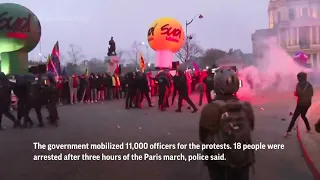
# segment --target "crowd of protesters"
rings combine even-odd
[[[57,84],[57,88],[59,95],[59,105],[68,104],[75,104],[80,102],[85,103],[95,103],[100,101],[113,100],[119,100],[126,97],[128,92],[128,85],[130,84],[128,74],[122,75],[106,73],[90,73],[92,74],[75,75],[75,74],[59,78]],[[205,84],[203,83],[205,76],[206,78],[207,73],[201,72],[196,73],[192,72],[185,72],[186,81],[188,94],[196,90],[200,91],[200,100],[199,105],[202,105],[202,97],[205,91]],[[152,72],[142,73],[136,72],[137,75],[142,74],[144,79],[146,79],[146,84],[139,84],[136,86],[147,86],[148,94],[150,97],[159,95],[159,84],[157,79]],[[177,94],[177,73],[174,77],[169,73],[168,73],[171,86],[168,94],[172,95],[172,103]],[[147,89],[144,87],[139,87],[142,88]],[[137,103],[136,106],[140,106]]]

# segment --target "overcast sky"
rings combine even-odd
[[[0,2],[11,2],[20,4],[25,6],[35,13],[41,21],[42,28],[41,47],[42,54],[48,54],[52,49],[55,42],[59,40],[61,53],[67,56],[68,47],[70,43],[82,48],[83,52],[87,59],[94,57],[101,59],[107,54],[108,42],[112,35],[115,40],[118,49],[122,49],[129,50],[134,41],[147,42],[147,31],[151,23],[158,18],[166,16],[175,18],[183,24],[197,14],[201,13],[205,17],[202,19],[196,19],[188,28],[188,32],[196,35],[196,39],[203,48],[216,48],[224,50],[228,50],[229,48],[240,49],[247,53],[252,52],[251,34],[257,29],[267,28],[268,24],[267,13],[267,7],[269,0],[197,0],[193,1],[189,0],[112,0],[38,0],[0,0]],[[40,49],[39,44],[30,54],[30,58],[41,59],[38,55]],[[150,54],[154,52],[150,49]]]

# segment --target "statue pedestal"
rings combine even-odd
[[[159,69],[170,69],[172,67],[172,63],[174,58],[174,54],[170,51],[166,50],[162,50],[160,51],[156,51],[156,56],[155,67]]]
[[[107,73],[114,74],[114,73],[117,68],[119,64],[119,59],[116,55],[114,56],[108,56],[106,57],[107,65],[107,70],[106,68]]]
[[[28,53],[24,52],[21,52],[15,51],[13,52],[5,52],[1,53],[1,71],[5,73],[6,74],[24,74],[28,73]]]

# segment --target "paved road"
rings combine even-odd
[[[298,129],[300,137],[300,143],[304,149],[305,158],[310,167],[313,171],[314,175],[319,179],[320,179],[320,160],[319,156],[320,148],[320,137],[318,133],[311,133],[311,134],[306,131],[306,128],[304,123],[302,119],[299,122],[299,127]],[[315,125],[319,119],[320,113],[320,92],[318,91],[314,94],[313,100],[313,104],[309,110],[307,116],[308,114],[308,118],[311,128],[313,129],[315,128],[314,124]]]
[[[183,113],[173,113],[174,107],[167,112],[161,113],[155,108],[145,108],[141,110],[123,110],[123,100],[101,104],[66,106],[60,108],[60,127],[56,128],[51,127],[20,130],[9,129],[0,133],[1,146],[0,151],[0,174],[1,180],[83,180],[113,180],[136,179],[171,180],[208,180],[207,173],[201,161],[186,162],[180,161],[102,161],[36,161],[32,160],[34,154],[58,154],[62,151],[55,151],[33,150],[33,142],[50,143],[97,143],[109,141],[116,142],[143,142],[180,143],[198,142],[198,121],[200,113],[195,114],[189,113],[186,108]],[[312,180],[312,176],[303,159],[301,151],[295,135],[286,140],[282,137],[288,125],[290,108],[294,105],[294,101],[288,93],[263,93],[264,95],[251,99],[254,105],[257,120],[254,135],[255,142],[270,143],[285,143],[285,150],[279,151],[257,151],[256,156],[257,162],[255,166],[256,174],[251,178],[255,180],[267,180],[271,179],[284,180]],[[114,154],[121,153],[126,154],[130,151],[110,151],[76,150],[64,150],[63,153],[84,154]],[[175,150],[165,152],[164,151],[148,151],[148,153],[179,154],[196,154],[196,150],[187,150],[183,151]],[[281,118],[288,118],[282,122]],[[139,154],[143,151],[135,151]],[[9,125],[6,120],[5,125]]]

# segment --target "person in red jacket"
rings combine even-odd
[[[72,76],[69,81],[70,91],[70,102],[71,104],[76,103],[78,102],[77,97],[77,93],[79,86],[79,80],[77,76],[76,75],[72,75]],[[70,81],[71,79],[71,83]]]
[[[121,84],[119,76],[117,74],[113,74],[112,78],[113,94],[113,98],[121,99],[120,98],[120,92]]]

